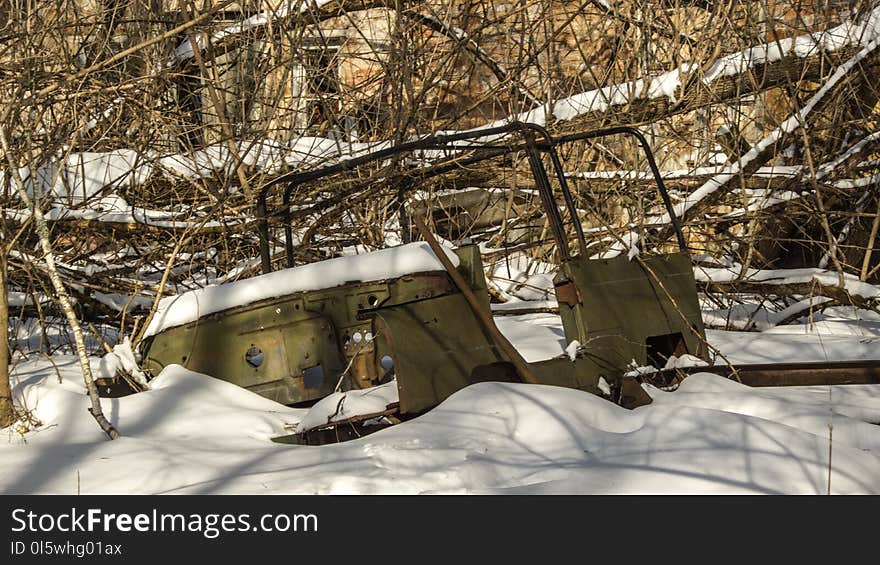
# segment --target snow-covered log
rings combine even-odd
[[[864,37],[866,33],[870,33],[870,40],[856,53],[837,68],[805,105],[792,115],[734,162],[727,165],[721,173],[711,178],[675,206],[675,213],[679,218],[683,218],[697,208],[701,209],[715,201],[733,179],[739,178],[741,174],[749,174],[768,161],[773,154],[777,144],[784,136],[804,127],[808,127],[808,120],[813,109],[866,58],[874,53],[880,42],[880,7],[872,15],[868,25],[860,37]],[[664,214],[651,221],[652,224],[666,224],[670,222],[669,214]]]
[[[829,62],[850,60],[880,34],[880,5],[876,7],[860,21],[847,22],[825,31],[788,38],[738,51],[713,61],[688,63],[659,76],[608,86],[555,102],[549,107],[541,107],[515,117],[523,121],[559,121],[553,125],[556,131],[569,132],[599,129],[613,120],[615,125],[642,125],[700,108],[734,100],[778,86],[790,84],[794,80],[818,80],[828,70]]]

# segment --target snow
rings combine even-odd
[[[707,362],[693,355],[687,354],[683,354],[679,356],[671,356],[667,361],[663,369],[667,369],[686,368],[704,366],[708,365]]]
[[[20,307],[34,305],[36,300],[42,305],[51,303],[52,298],[41,293],[27,293],[18,291],[8,290],[7,295],[8,307]]]
[[[689,73],[696,69],[696,65],[686,64],[678,68],[652,78],[646,88],[645,79],[640,79],[626,83],[611,85],[583,93],[557,101],[552,107],[551,113],[557,120],[570,120],[584,113],[596,111],[604,111],[612,105],[622,105],[639,98],[644,94],[649,99],[668,97],[671,104],[676,101],[676,94],[681,86],[681,72]],[[522,121],[537,121],[544,124],[543,116],[536,114],[527,113],[517,117]]]
[[[214,176],[234,176],[238,161],[268,174],[278,173],[298,167],[313,167],[374,152],[389,147],[391,142],[365,143],[350,143],[328,138],[302,137],[288,142],[265,139],[236,140],[234,154],[227,143],[218,143],[187,153],[157,155],[150,151],[120,149],[104,152],[71,153],[64,158],[39,165],[33,173],[27,168],[20,169],[28,194],[51,198],[52,206],[46,213],[46,218],[53,221],[79,219],[100,221],[107,223],[143,224],[158,227],[176,229],[199,226],[205,229],[239,224],[242,220],[230,218],[220,221],[199,222],[191,218],[177,219],[184,214],[160,210],[148,210],[131,205],[114,191],[141,186],[158,171],[176,177],[192,180]],[[29,210],[8,210],[10,216],[23,220],[30,216]],[[0,190],[5,181],[0,174]]]
[[[57,358],[64,380],[58,384],[50,364],[43,359],[20,364],[16,369],[16,397],[24,399],[42,425],[22,437],[10,428],[7,441],[0,446],[0,492],[9,493],[261,493],[350,494],[364,493],[617,494],[664,493],[713,494],[824,494],[827,488],[829,399],[834,424],[831,492],[880,494],[880,429],[880,387],[872,385],[771,389],[752,389],[711,374],[689,376],[674,393],[648,389],[655,403],[629,411],[596,396],[561,387],[485,382],[462,389],[426,415],[347,443],[318,447],[275,444],[269,438],[288,433],[306,414],[305,410],[284,407],[233,385],[171,365],[154,380],[152,390],[121,398],[101,400],[108,416],[125,435],[108,442],[86,411],[88,401],[79,382],[74,358]]]
[[[832,396],[834,439],[843,441],[846,445],[876,453],[880,448],[880,434],[876,428],[880,418],[880,404],[868,400],[859,393],[866,389],[876,392],[877,388],[872,385],[861,387],[773,387],[750,389],[731,380],[707,373],[698,373],[683,380],[677,392],[685,392],[680,399],[677,394],[648,389],[655,403],[662,404],[670,401],[678,406],[691,406],[725,411],[775,421],[807,431],[819,437],[828,438],[829,391]]]
[[[206,177],[214,174],[231,175],[235,173],[236,161],[234,157],[238,156],[242,163],[268,173],[280,172],[286,168],[313,166],[345,157],[357,156],[377,151],[391,146],[389,142],[369,143],[350,143],[328,138],[303,136],[288,142],[283,142],[267,139],[237,140],[235,144],[235,156],[227,143],[219,143],[185,154],[172,154],[163,156],[156,161],[159,167],[172,174],[190,179]]]
[[[83,219],[117,223],[139,223],[169,228],[192,227],[194,222],[174,220],[166,221],[154,217],[159,211],[149,214],[129,205],[113,192],[121,188],[142,185],[156,169],[188,179],[234,174],[238,156],[243,163],[267,173],[275,173],[295,167],[311,167],[373,152],[388,147],[389,143],[350,143],[328,138],[305,137],[288,142],[260,139],[235,141],[235,156],[226,143],[220,143],[186,154],[174,154],[157,157],[153,153],[123,148],[101,153],[88,152],[71,154],[40,166],[32,174],[28,168],[20,169],[30,193],[52,196],[55,205],[49,213],[49,219]],[[723,76],[741,72],[758,63],[777,60],[790,53],[805,57],[820,47],[832,51],[848,45],[864,45],[863,50],[839,67],[807,105],[754,147],[736,163],[731,163],[676,206],[676,212],[680,217],[697,202],[716,191],[737,175],[740,169],[783,135],[802,125],[813,106],[863,58],[875,48],[880,30],[880,8],[875,8],[862,23],[849,22],[832,29],[751,48],[719,59],[702,75],[701,80],[707,84]],[[653,78],[606,86],[536,107],[526,112],[476,128],[472,132],[514,121],[533,122],[546,126],[548,114],[559,120],[569,120],[587,112],[605,110],[612,105],[623,105],[641,97],[652,99],[667,97],[673,104],[681,87],[681,73],[691,74],[698,70],[697,64],[688,63]],[[214,33],[213,41],[262,26],[287,15],[294,9],[307,10],[309,4],[304,4],[259,14]],[[168,64],[184,61],[193,56],[192,46],[186,40],[177,49]],[[842,180],[835,183],[839,188],[866,186],[876,182],[876,176],[868,179]],[[426,160],[447,156],[445,151],[423,151],[418,158]],[[825,176],[837,163],[829,163],[819,167],[817,177]],[[763,207],[796,197],[794,193],[762,203]],[[669,222],[665,214],[650,221],[659,224]],[[316,4],[319,8],[328,0],[321,0]],[[217,221],[205,227],[221,226]]]
[[[798,323],[776,326],[764,331],[765,333],[778,334],[810,334],[818,336],[850,336],[870,339],[860,339],[860,344],[869,344],[876,340],[872,339],[880,336],[880,314],[872,310],[861,309],[851,306],[835,306],[812,312],[811,316]]]
[[[354,256],[342,257],[282,270],[242,280],[195,290],[175,296],[163,298],[144,335],[148,337],[170,328],[186,324],[206,315],[271,298],[304,291],[329,288],[352,282],[365,282],[389,279],[419,272],[445,270],[426,242],[417,242]],[[452,251],[444,248],[449,259],[456,267],[460,259]]]
[[[799,57],[806,57],[817,53],[821,50],[832,52],[851,45],[865,45],[880,35],[880,7],[875,7],[863,23],[849,22],[821,32],[782,39],[772,43],[752,47],[721,58],[714,63],[703,75],[703,81],[709,83],[721,77],[738,75],[759,64],[778,61],[784,57],[793,54]]]
[[[817,168],[817,177],[824,177],[851,157],[864,149],[864,147],[880,138],[880,131],[869,134],[858,142],[854,144],[832,161],[824,163]]]
[[[677,91],[681,88],[681,74],[693,72],[699,67],[692,63],[685,63],[678,68],[649,79],[643,79],[617,84],[613,84],[540,105],[528,110],[466,131],[474,132],[486,129],[498,127],[514,122],[534,123],[546,127],[548,115],[557,120],[570,120],[589,112],[602,112],[613,106],[623,105],[644,96],[650,99],[666,97],[675,104]],[[484,142],[491,140],[494,136],[486,136],[479,139]],[[452,131],[437,132],[443,134],[460,133]]]
[[[271,24],[290,15],[294,10],[298,13],[304,13],[312,9],[318,9],[332,0],[303,0],[290,2],[271,11],[262,12],[231,25],[225,27],[211,35],[210,42],[215,43],[227,37],[251,31]],[[194,57],[194,48],[188,39],[177,46],[166,62],[166,66],[172,66],[188,60]],[[203,48],[206,43],[200,35],[197,39],[198,48]]]
[[[756,303],[750,303],[736,304],[728,308],[710,309],[702,311],[703,320],[706,327],[729,329],[766,331],[784,322],[790,317],[797,314],[806,315],[814,313],[825,303],[831,301],[831,298],[817,296],[802,299],[780,310],[772,311]]]
[[[15,362],[12,381],[17,404],[30,411],[36,423],[21,422],[4,431],[8,440],[0,444],[0,493],[77,493],[98,493],[345,493],[639,494],[654,493],[723,494],[756,493],[824,494],[827,489],[830,414],[834,425],[831,492],[880,494],[880,389],[878,385],[752,388],[708,373],[691,374],[673,393],[647,387],[654,403],[630,411],[578,390],[539,385],[482,383],[460,390],[427,414],[350,442],[319,447],[276,444],[270,439],[359,414],[376,414],[397,400],[396,382],[365,390],[335,393],[309,409],[289,408],[222,381],[172,365],[150,382],[151,390],[101,402],[108,417],[124,436],[109,442],[88,413],[88,401],[74,356],[36,356]],[[763,332],[707,331],[707,340],[734,363],[880,359],[880,313],[838,306],[815,312],[810,322],[778,326]],[[567,354],[576,346],[565,339],[559,316],[547,314],[496,317],[496,324],[530,362]],[[699,361],[687,355],[668,360],[667,366],[696,366]],[[103,360],[91,358],[97,375]],[[130,354],[123,343],[116,357]],[[22,435],[15,429],[19,426],[33,428]]]
[[[311,407],[296,427],[296,432],[302,432],[325,426],[330,423],[344,420],[358,416],[363,416],[376,414],[386,411],[389,406],[399,401],[397,383],[393,381],[379,386],[361,390],[355,390],[343,392],[335,392],[324,398]]]
[[[788,190],[776,191],[768,191],[763,191],[763,194],[757,192],[749,198],[749,202],[746,207],[735,210],[723,215],[727,218],[734,218],[743,216],[748,212],[760,211],[781,203],[787,202],[798,199],[804,196],[804,192],[797,192]]]
[[[578,351],[581,346],[580,342],[578,340],[574,340],[568,344],[564,351],[571,361],[576,361]]]
[[[148,311],[152,305],[153,300],[145,296],[121,294],[122,293],[105,293],[96,290],[92,294],[92,298],[101,303],[119,312],[127,310],[131,311],[139,309]]]
[[[87,412],[88,403],[75,358],[59,355],[22,358],[17,353],[13,370],[15,402],[33,417],[5,430],[7,441],[0,445],[0,493],[11,493],[215,493],[825,493],[830,467],[832,492],[880,494],[880,386],[751,388],[708,373],[693,374],[672,392],[646,387],[654,404],[629,411],[578,390],[522,384],[482,383],[462,389],[426,415],[349,443],[318,448],[275,444],[270,439],[359,415],[379,413],[398,400],[396,382],[365,390],[333,393],[307,410],[285,407],[230,384],[171,364],[149,383],[150,390],[122,398],[101,400],[108,417],[124,434],[120,440],[108,441]],[[358,144],[323,138],[302,138],[288,143],[269,140],[236,141],[235,152],[222,143],[185,155],[142,155],[130,149],[61,155],[54,161],[23,173],[30,193],[53,199],[49,219],[75,218],[177,227],[195,226],[191,216],[134,208],[117,192],[142,184],[157,171],[189,179],[234,172],[234,152],[246,163],[268,173],[298,166],[312,167],[387,147],[388,143]],[[745,302],[703,311],[707,324],[761,330],[752,332],[707,330],[707,340],[733,363],[880,359],[880,313],[848,307],[823,308],[827,297],[798,297],[772,309],[739,296]],[[148,336],[229,308],[291,293],[444,269],[425,243],[417,243],[298,267],[165,298],[146,332]],[[783,57],[859,44],[865,48],[839,68],[805,107],[733,165],[695,171],[666,171],[663,176],[716,175],[676,208],[681,212],[719,187],[784,134],[805,126],[805,118],[822,96],[876,46],[880,32],[880,7],[865,21],[749,49],[719,59],[697,78],[707,83]],[[564,120],[642,98],[678,100],[683,73],[693,75],[698,67],[688,64],[658,76],[606,87],[547,104],[504,121]],[[553,308],[553,268],[519,253],[491,264],[489,281],[508,302],[492,309]],[[557,314],[499,315],[495,323],[529,362],[563,356],[575,359],[580,343],[567,341]],[[836,287],[839,274],[823,269],[757,270],[730,263],[695,269],[698,280],[784,284],[817,282]],[[96,375],[109,377],[123,371],[144,382],[127,338],[102,358],[92,358]],[[287,15],[293,7],[256,15],[213,34],[212,41],[250,30]],[[816,170],[820,179],[878,136],[875,132]],[[880,289],[847,275],[844,288],[853,295],[877,300]],[[12,319],[15,348],[33,341],[34,330]],[[804,174],[800,167],[765,167],[759,176],[794,176]],[[129,303],[127,295],[95,293],[98,300],[119,309]],[[670,358],[665,368],[700,366],[702,360],[686,355]],[[833,181],[837,187],[861,187],[877,182],[878,176]],[[748,207],[799,197],[796,193],[767,193]],[[613,251],[638,254],[636,234],[628,234]],[[627,171],[582,174],[586,176],[642,177],[647,173]],[[193,46],[183,43],[169,62],[192,58]],[[21,306],[34,299],[18,291],[10,291],[11,304]],[[325,4],[326,0],[292,5],[300,11]],[[831,415],[833,422],[834,464],[829,459]],[[145,297],[135,297],[128,307],[151,305]],[[61,325],[51,326],[49,340],[56,344]],[[434,150],[416,155],[425,159],[446,153]],[[788,322],[806,306],[810,315]],[[608,382],[600,380],[600,389],[610,394]]]
[[[871,176],[854,179],[841,179],[833,181],[829,184],[837,188],[848,189],[866,187],[876,185],[880,180],[880,173]]]
[[[564,334],[559,315],[549,314],[527,314],[525,315],[495,317],[495,322],[498,329],[516,348],[527,362],[535,362],[568,354],[566,350],[569,344]]]
[[[768,330],[760,332],[706,330],[707,340],[733,363],[755,363],[829,361],[860,359],[880,359],[880,319],[872,319],[870,311],[845,312],[829,309],[824,313],[815,312],[811,321],[782,326],[767,325]],[[535,362],[565,355],[568,344],[558,315],[552,314],[499,315],[495,320],[496,325],[505,337],[513,343],[527,361]]]
[[[29,168],[21,168],[20,172],[28,195],[32,197],[36,195],[41,198],[50,196],[55,200],[71,206],[79,205],[96,197],[104,190],[114,190],[124,187],[142,184],[153,170],[144,153],[129,149],[118,149],[105,152],[86,152],[69,154],[64,158],[41,165],[33,171]],[[0,189],[5,181],[0,175]]]
[[[573,176],[586,179],[605,179],[609,178],[630,179],[653,179],[653,173],[649,171],[625,170],[612,170],[608,171],[588,171],[578,172]],[[659,171],[662,179],[679,179],[687,177],[718,174],[723,171],[723,167],[717,166],[701,167],[686,169],[671,169]],[[779,177],[793,177],[801,172],[802,167],[790,165],[770,165],[758,168],[752,175],[764,178]]]
[[[627,258],[631,261],[633,258],[638,256],[640,252],[638,245],[639,235],[634,232],[629,232],[622,235],[620,240],[614,241],[609,250],[600,254],[591,257],[591,259],[600,258],[606,259],[615,257],[626,251]]]
[[[648,88],[647,96],[652,99],[663,97],[667,97],[672,105],[677,101],[676,97],[676,93],[681,87],[681,72],[690,73],[696,70],[699,66],[692,64],[684,64],[681,68],[670,71],[653,78]]]
[[[242,220],[234,219],[202,221],[196,216],[186,220],[174,219],[165,219],[177,216],[188,217],[183,214],[176,214],[168,211],[147,209],[130,206],[123,208],[126,204],[122,198],[113,197],[114,208],[106,208],[107,198],[91,203],[89,207],[73,209],[57,202],[43,214],[48,221],[77,220],[92,220],[105,223],[128,224],[141,224],[149,226],[173,229],[196,228],[206,229],[241,224]],[[10,217],[23,221],[30,217],[30,210],[10,210],[6,212]]]
[[[832,334],[806,331],[804,325],[791,328],[786,325],[784,331],[756,332],[744,332],[713,330],[706,330],[707,340],[734,364],[772,363],[789,361],[794,362],[814,362],[868,359],[880,359],[880,333],[871,338],[859,335],[847,335],[843,332]]]
[[[552,278],[556,269],[553,265],[535,260],[523,252],[514,252],[486,265],[487,281],[512,302],[527,301],[531,303],[539,301],[545,301],[556,295]],[[491,251],[484,249],[480,250],[484,253]]]
[[[807,57],[821,50],[832,52],[848,46],[863,46],[862,52],[852,59],[859,60],[864,57],[864,53],[873,50],[873,44],[880,35],[880,7],[876,7],[860,22],[848,22],[831,29],[750,47],[720,58],[712,63],[699,77],[706,86],[723,77],[742,74],[759,64],[777,61],[788,55]],[[613,106],[624,105],[640,98],[655,99],[665,97],[675,104],[681,85],[681,75],[695,73],[702,67],[695,62],[681,64],[678,68],[646,80],[642,78],[633,81],[606,86],[548,103],[471,130],[475,131],[499,126],[516,121],[532,122],[546,127],[548,115],[560,120],[570,120],[590,112],[602,112]]]
[[[99,376],[106,379],[111,379],[120,374],[125,374],[145,387],[149,387],[145,374],[140,370],[132,350],[130,339],[126,336],[122,343],[116,344],[108,354],[101,358],[99,366]]]
[[[101,153],[88,152],[71,154],[37,167],[32,179],[29,168],[20,169],[30,192],[53,196],[57,203],[78,206],[106,192],[112,199],[115,189],[143,184],[155,169],[188,179],[201,178],[216,174],[232,175],[237,162],[227,143],[219,143],[190,153],[156,156],[152,152],[123,148]],[[880,7],[875,7],[862,22],[848,22],[831,29],[753,47],[723,57],[713,63],[699,78],[707,85],[721,77],[742,73],[757,64],[777,60],[787,55],[808,56],[821,48],[832,52],[846,46],[864,46],[861,51],[840,67],[806,106],[758,144],[737,163],[730,163],[725,171],[702,186],[687,201],[677,204],[676,212],[681,215],[696,202],[721,187],[738,173],[739,167],[749,162],[784,133],[792,131],[801,124],[816,102],[864,57],[875,48],[880,34]],[[528,111],[469,130],[476,131],[518,121],[547,125],[548,116],[561,120],[569,120],[588,112],[603,111],[614,105],[623,105],[643,97],[649,99],[667,98],[674,104],[681,89],[682,73],[692,75],[701,67],[693,61],[654,77],[606,86],[538,106]],[[390,141],[375,144],[342,142],[336,139],[312,137],[304,137],[287,143],[268,139],[235,140],[235,152],[242,162],[269,174],[298,166],[310,166],[376,151],[389,146]],[[291,14],[323,6],[330,0],[289,4],[274,11],[262,12],[215,32],[210,39],[215,41],[261,27]],[[166,63],[173,66],[194,57],[193,47],[187,39],[177,47]],[[103,205],[83,211],[85,219],[104,219],[103,215],[92,215],[93,210],[135,215],[127,205],[106,209]],[[431,159],[446,156],[448,151],[423,151],[420,158]],[[130,223],[130,217],[107,220]],[[664,216],[657,223],[668,223]]]
[[[514,296],[524,301],[548,300],[548,297],[555,294],[553,279],[550,275],[543,273],[537,273],[528,276],[524,281],[519,283],[512,292]]]
[[[743,271],[741,264],[736,264],[730,267],[721,267],[717,268],[697,266],[693,269],[696,281],[713,282],[726,282],[739,281],[753,283],[780,285],[816,282],[828,286],[839,286],[839,276],[837,272],[824,269],[814,268],[782,269],[756,269],[750,268]],[[861,281],[853,275],[844,272],[844,288],[852,295],[870,299],[880,298],[880,289],[873,285]]]
[[[849,59],[837,67],[832,74],[802,108],[789,117],[734,162],[727,165],[721,173],[707,181],[687,196],[685,200],[674,205],[676,217],[683,218],[686,212],[702,200],[715,192],[740,173],[744,168],[785,135],[801,127],[807,128],[807,117],[824,96],[854,68],[880,45],[880,5],[872,11],[868,20],[860,29],[861,33],[856,33],[851,24],[845,24],[822,34],[822,43],[838,47],[846,43],[839,38],[844,37],[858,44],[863,41],[864,47]],[[651,220],[651,224],[665,224],[671,221],[667,213]],[[813,41],[812,45],[818,45],[813,39],[799,43],[802,38],[790,38],[788,42],[793,42],[796,46]],[[746,56],[744,51],[737,61],[751,61],[752,54]],[[781,57],[783,53],[776,53],[775,56]],[[774,56],[774,52],[770,51],[770,56]],[[753,48],[749,53],[758,48]],[[823,170],[825,174],[829,171]]]

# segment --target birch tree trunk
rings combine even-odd
[[[76,352],[79,360],[84,380],[91,403],[89,410],[103,431],[113,440],[121,435],[103,414],[97,389],[92,375],[81,327],[72,306],[66,289],[57,270],[47,222],[40,208],[28,195],[20,172],[10,153],[6,128],[0,125],[0,143],[12,174],[16,192],[26,206],[32,211],[36,230],[44,256],[50,280],[57,296],[56,300],[66,317],[74,336]]]
[[[6,276],[6,248],[0,250],[0,335],[3,339],[0,343],[0,428],[8,426],[15,420],[9,376],[8,318],[8,300]]]

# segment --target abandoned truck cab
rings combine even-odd
[[[295,404],[323,398],[337,389],[368,388],[393,378],[395,352],[387,346],[388,338],[367,313],[452,294],[455,290],[443,267],[426,243],[414,243],[370,253],[333,259],[292,268],[164,299],[145,335],[144,368],[154,375],[171,362],[225,380],[284,404]],[[472,245],[448,253],[476,289],[481,289],[489,302],[477,249]]]
[[[318,400],[338,390],[363,389],[395,380],[400,404],[387,408],[404,416],[424,412],[467,385],[483,381],[525,381],[576,388],[609,397],[627,406],[643,402],[640,387],[628,387],[625,374],[634,365],[661,364],[670,356],[686,353],[706,357],[705,339],[691,263],[668,196],[645,139],[634,129],[620,128],[554,139],[540,125],[513,123],[498,128],[418,140],[316,170],[282,176],[262,189],[258,203],[263,275],[164,299],[148,330],[143,349],[144,366],[153,375],[171,362],[225,380],[287,405]],[[469,163],[525,150],[556,247],[560,266],[553,282],[569,353],[525,365],[493,324],[480,250],[475,244],[443,249],[445,262],[434,253],[440,248],[429,232],[422,235],[433,244],[420,242],[292,267],[293,247],[289,226],[290,196],[293,186],[401,154],[421,150],[441,150],[456,154],[469,153]],[[682,250],[677,253],[590,259],[583,230],[556,149],[559,144],[616,134],[634,135],[644,149]],[[274,186],[286,186],[281,211],[270,216],[281,217],[286,233],[287,269],[272,272],[269,244],[267,194]],[[574,233],[566,232],[544,161],[548,155]],[[510,135],[521,135],[525,142],[509,143]],[[474,138],[494,139],[483,143],[462,143]],[[450,170],[434,164],[431,175]],[[577,241],[577,252],[570,251],[569,240]]]

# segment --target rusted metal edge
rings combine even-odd
[[[559,315],[559,307],[528,307],[526,308],[504,309],[492,310],[492,316],[515,316],[533,314],[552,314]]]
[[[141,391],[123,378],[116,376],[112,378],[100,378],[95,379],[95,383],[98,390],[99,397],[104,398],[117,398],[130,395]]]
[[[880,384],[880,360],[852,360],[850,361],[815,362],[798,362],[728,365],[702,366],[665,370],[639,375],[640,380],[656,386],[669,386],[683,380],[686,376],[696,373],[711,373],[738,381],[745,385],[754,387],[840,385],[863,384]]]
[[[389,426],[390,424],[378,424],[370,426],[363,426],[363,422],[382,417],[392,416],[399,412],[399,403],[391,403],[384,411],[361,415],[328,423],[302,432],[269,438],[274,442],[286,444],[311,445],[320,445],[342,441],[370,433]],[[353,435],[344,432],[345,427],[349,427],[353,430],[360,429]],[[339,430],[343,430],[344,438],[339,437]]]

